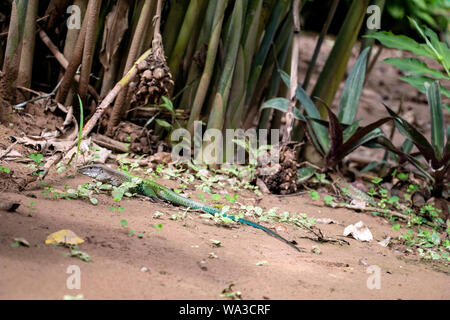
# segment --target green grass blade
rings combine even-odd
[[[373,38],[381,42],[385,47],[392,48],[402,50],[406,50],[411,52],[418,56],[422,56],[430,58],[435,59],[434,54],[429,47],[424,44],[420,44],[411,38],[403,35],[396,35],[391,32],[381,31],[374,34],[365,35],[364,37]]]
[[[307,115],[312,118],[320,119],[320,114],[318,109],[312,101],[304,89],[298,84],[296,92],[296,97],[301,103],[304,107]],[[328,153],[330,141],[328,135],[327,129],[323,126],[315,122],[314,121],[311,125],[323,150]],[[290,78],[286,72],[282,71],[280,73],[282,80],[289,88]]]
[[[438,70],[434,69],[428,67],[426,63],[416,58],[401,58],[396,57],[392,58],[388,58],[383,60],[383,62],[394,66],[400,69],[404,72],[408,74],[423,75],[427,74],[437,79],[446,79],[450,80],[450,78]]]
[[[442,159],[442,153],[444,149],[445,137],[445,129],[442,110],[441,101],[440,86],[438,80],[433,82],[425,82],[424,87],[425,85],[426,94],[429,106],[430,106],[431,124],[431,135],[432,145],[434,149],[437,159],[440,160]]]
[[[371,48],[367,48],[363,50],[352,69],[348,78],[345,84],[340,102],[338,113],[338,118],[341,123],[348,124],[352,124],[356,115],[359,100],[363,86],[365,78],[365,74],[367,62],[368,53]]]
[[[431,161],[433,168],[439,167],[439,162],[434,152],[434,149],[424,136],[405,120],[399,116],[392,110],[388,106],[384,104],[385,108],[394,119],[396,127],[400,132],[403,135],[407,138],[411,140],[421,153],[427,161]]]
[[[226,108],[228,104],[228,99],[232,83],[233,75],[237,58],[238,50],[239,49],[243,23],[242,19],[243,15],[243,3],[237,0],[234,4],[234,8],[232,13],[229,31],[229,34],[227,35],[228,43],[225,53],[225,62],[223,66],[219,80],[218,87],[208,121],[208,129],[213,128],[221,130],[223,127]]]
[[[425,82],[433,82],[435,79],[425,76],[414,76],[410,75],[412,76],[405,76],[398,78],[401,80],[406,82],[410,84],[419,90],[420,92],[425,93],[425,85],[424,87]],[[449,98],[450,98],[450,90],[447,89],[440,85],[441,91],[442,94]]]

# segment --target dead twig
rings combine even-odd
[[[56,91],[59,87],[60,86],[63,79],[62,77],[61,79],[56,86],[50,93],[38,95],[38,96],[21,103],[17,104],[12,106],[12,108],[17,110],[21,110],[25,107],[27,103],[35,102],[36,101],[50,97],[55,95]]]
[[[106,136],[99,134],[92,134],[91,137],[93,142],[97,144],[102,147],[118,152],[122,153],[126,153],[129,152],[129,148],[126,144],[110,138]]]
[[[69,63],[65,57],[53,43],[44,30],[40,30],[39,35],[42,41],[48,48],[52,53],[56,59],[64,69],[67,69]],[[98,102],[100,99],[99,95],[93,87],[89,85],[88,87],[88,91],[92,96],[94,100]],[[74,80],[79,83],[80,79],[80,76],[81,75],[77,74],[74,76]]]
[[[17,141],[16,141],[10,145],[0,156],[0,160],[8,154],[17,143]]]

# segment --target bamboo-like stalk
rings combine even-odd
[[[279,90],[281,78],[280,74],[282,67],[285,63],[287,58],[292,45],[292,40],[293,36],[292,32],[289,32],[289,36],[284,42],[283,46],[278,54],[277,59],[274,66],[272,74],[269,78],[269,83],[265,97],[266,100],[272,98],[276,97]],[[270,117],[278,110],[269,109],[265,109],[261,111],[258,124],[258,129],[270,129]],[[262,78],[266,77],[264,74]],[[247,128],[247,124],[245,127]]]
[[[21,50],[21,44],[23,36],[28,2],[27,0],[16,0],[18,1],[13,1],[9,27],[3,67],[3,71],[4,75],[1,79],[0,88],[3,92],[0,91],[0,95],[3,99],[11,102],[15,102],[15,87],[19,69]],[[0,110],[0,117],[6,114],[6,110]]]
[[[277,58],[281,51],[285,47],[285,43],[289,47],[288,41],[292,41],[292,32],[293,20],[291,14],[284,19],[285,20],[279,30],[272,46],[262,67],[260,75],[247,111],[245,126],[247,128],[253,125],[257,117],[259,111],[259,107],[266,90],[267,85],[271,79],[271,76],[277,63]],[[270,110],[268,109],[263,110],[263,121],[270,114]],[[279,78],[279,74],[275,75]]]
[[[225,111],[226,111],[234,71],[243,27],[243,3],[240,1],[236,1],[233,9],[227,42],[228,44],[225,50],[225,60],[219,81],[217,93],[216,92],[208,122],[208,129],[214,128],[215,129],[222,130],[224,122]]]
[[[258,80],[264,63],[277,30],[281,22],[288,11],[288,9],[290,6],[290,1],[286,0],[279,0],[276,4],[271,16],[269,23],[265,30],[264,37],[262,41],[261,45],[254,59],[252,64],[250,76],[248,82],[248,86],[246,94],[245,104],[247,109],[250,102]]]
[[[170,0],[170,7],[167,19],[164,25],[164,29],[162,35],[163,42],[163,46],[165,50],[166,55],[170,57],[173,49],[175,45],[183,20],[185,13],[190,1],[188,0]]]
[[[39,1],[35,0],[28,3],[27,13],[26,15],[21,56],[20,61],[17,83],[17,85],[24,87],[29,88],[31,84],[33,64],[34,51],[36,35],[36,17],[37,17]]]
[[[78,36],[81,30],[77,28],[72,28],[67,30],[66,38],[64,42],[64,47],[63,54],[66,59],[71,60],[73,52],[75,48]],[[80,9],[81,19],[85,19],[84,18],[87,8],[88,0],[75,0],[73,5],[76,6]],[[73,101],[74,94],[73,93],[73,89],[71,88],[68,94],[64,104],[67,106],[72,105]]]
[[[331,105],[340,83],[344,75],[351,52],[364,19],[369,0],[354,0],[343,23],[331,52],[315,86],[311,96],[315,96],[324,101],[327,105]],[[327,116],[327,110],[321,103],[318,108],[321,116],[324,120]]]
[[[139,62],[147,58],[152,51],[152,49],[150,49],[145,52],[135,61],[133,65],[128,71],[123,78],[119,81],[102,101],[96,110],[94,114],[85,125],[82,132],[82,138],[85,139],[95,126],[97,122],[108,106],[109,106],[119,93],[122,90],[127,87],[130,81],[136,76],[137,72],[137,66]]]
[[[145,0],[143,8],[136,28],[128,55],[125,70],[129,70],[133,64],[134,60],[135,60],[142,41],[143,41],[143,34],[145,30],[146,22],[151,19],[151,0]],[[126,111],[126,99],[128,90],[125,87],[118,96],[115,102],[112,112],[110,120],[108,124],[107,135],[111,135],[115,126],[119,123],[121,117]]]
[[[212,31],[209,43],[205,66],[197,90],[192,107],[188,124],[188,129],[192,134],[194,127],[194,121],[198,120],[207,93],[215,63],[217,51],[218,48],[225,10],[228,0],[218,0],[215,12]]]
[[[81,62],[83,53],[84,44],[86,36],[86,31],[88,22],[87,19],[83,19],[82,27],[81,28],[75,47],[71,58],[64,74],[64,77],[62,81],[59,89],[56,96],[56,100],[60,103],[64,103],[73,81],[74,76]],[[86,13],[86,17],[88,15],[89,7]]]
[[[154,23],[150,19],[147,23],[145,34],[145,38],[142,44],[141,51],[140,49],[141,52],[146,50],[151,47],[154,31]],[[155,16],[157,7],[157,1],[155,0],[151,2],[150,15],[151,17]]]
[[[249,77],[253,58],[256,49],[258,28],[261,14],[263,1],[261,0],[253,0],[249,3],[248,10],[244,24],[244,28],[240,47],[236,64],[236,71],[233,77],[233,82],[230,97],[229,107],[227,109],[226,120],[225,124],[227,128],[236,128],[241,124]]]
[[[101,4],[101,0],[90,0],[89,2],[87,11],[88,13],[85,18],[88,19],[82,60],[82,64],[80,77],[79,90],[79,94],[83,103],[83,105],[87,106],[87,98],[88,88],[90,76],[92,65],[93,55],[95,47],[96,31],[97,23]]]
[[[183,87],[186,82],[186,80],[191,63],[192,63],[194,54],[197,48],[198,39],[200,35],[201,29],[203,22],[202,17],[204,17],[206,12],[208,1],[204,1],[201,6],[200,11],[197,18],[194,23],[193,30],[190,37],[185,53],[182,58],[181,65],[181,69],[183,78],[181,78]]]
[[[58,49],[53,43],[43,29],[39,30],[39,35],[43,43],[47,46],[61,66],[62,68],[67,69],[69,64],[69,63],[66,58]],[[91,94],[95,101],[99,101],[100,97],[99,96],[95,90],[90,84],[88,88],[89,93]],[[74,77],[75,82],[79,82],[80,80],[80,75],[76,74]]]
[[[187,87],[183,93],[179,106],[184,109],[190,109],[192,105],[201,75],[202,71],[202,67],[199,63],[202,61],[192,61],[189,68],[187,79],[185,83]],[[195,50],[196,54],[200,55],[203,51],[207,51],[206,46],[210,37],[212,31],[213,23],[214,18],[216,9],[217,1],[209,1],[207,10],[201,28],[197,41]]]
[[[284,115],[283,111],[275,110],[274,111],[271,122],[271,129],[281,129],[282,125],[282,119]],[[286,73],[289,73],[291,61],[292,59],[292,39],[290,45],[291,46],[289,46],[285,63],[282,68]],[[279,87],[278,92],[276,96],[280,97],[284,97],[288,96],[289,88],[283,81]]]
[[[328,13],[326,20],[323,26],[317,42],[310,62],[303,82],[303,89],[306,91],[309,85],[309,83],[315,67],[317,59],[319,53],[324,39],[328,31],[329,26],[334,16],[339,0],[333,0],[333,2]]]
[[[122,38],[121,42],[116,51],[111,54],[109,61],[105,61],[101,60],[104,68],[104,72],[101,87],[100,95],[104,96],[110,91],[114,84],[116,79],[122,57],[123,50],[121,50],[124,46],[124,38]],[[116,27],[117,20],[120,20],[120,17],[124,16],[127,22],[127,29],[128,27],[128,15],[130,8],[130,0],[119,0],[115,5],[114,9],[109,13],[113,17],[109,18],[114,20],[114,27]],[[125,34],[126,30],[120,30]],[[104,39],[103,41],[108,41],[108,39]],[[112,52],[106,52],[110,54]]]
[[[289,105],[288,110],[285,115],[286,119],[285,127],[283,132],[282,143],[287,144],[290,140],[294,122],[293,111],[295,107],[296,101],[296,92],[298,84],[298,65],[300,50],[300,30],[301,30],[299,14],[299,9],[301,0],[294,0],[292,10],[294,26],[293,35],[292,55],[291,62],[290,82],[289,95]]]
[[[191,36],[195,25],[196,20],[200,18],[199,16],[202,11],[202,7],[206,2],[203,0],[191,0],[182,25],[176,42],[170,57],[168,64],[170,70],[172,75],[173,79],[176,80],[179,72],[181,62]]]

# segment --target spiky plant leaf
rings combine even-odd
[[[329,159],[334,160],[338,158],[338,154],[339,150],[343,143],[343,130],[337,117],[328,106],[324,104],[328,112],[329,122],[329,132],[330,146],[328,155],[327,155]]]
[[[424,44],[420,44],[411,38],[403,35],[396,35],[391,32],[381,31],[377,33],[364,35],[364,37],[377,39],[379,41],[385,46],[391,48],[410,51],[416,55],[421,56],[427,57],[433,59],[435,58],[434,54],[428,46]]]
[[[431,136],[432,144],[435,153],[438,160],[442,160],[442,153],[444,149],[445,137],[445,131],[446,127],[444,125],[441,102],[441,96],[439,82],[435,81],[431,83],[427,82],[423,85],[425,85],[426,94],[429,106],[430,106],[431,124]]]
[[[411,76],[407,76],[399,77],[399,79],[406,82],[410,84],[419,90],[420,92],[425,93],[425,88],[424,86],[425,82],[431,82],[435,80],[435,79],[425,76],[419,76],[409,75]],[[449,90],[440,85],[442,94],[450,98],[450,90]]]
[[[296,96],[297,98],[305,108],[305,111],[309,118],[314,119],[321,119],[318,109],[308,95],[304,89],[298,84],[296,92]],[[329,149],[329,140],[327,130],[321,125],[315,122],[314,121],[311,125],[314,131],[318,141],[320,144],[322,149],[327,153]],[[288,74],[284,71],[280,71],[281,78],[288,88],[290,84],[290,78]]]
[[[367,62],[367,58],[370,47],[364,49],[360,55],[352,69],[348,78],[345,83],[345,84],[340,102],[337,118],[338,117],[340,123],[352,124],[356,115],[359,100],[364,82],[365,78],[365,74]]]
[[[437,159],[432,146],[424,136],[405,120],[399,116],[391,109],[387,105],[383,103],[390,115],[394,118],[395,124],[398,130],[406,137],[411,140],[421,153],[427,161],[431,161],[432,166],[435,170],[440,167],[438,159]]]
[[[400,69],[404,72],[408,74],[423,75],[427,74],[437,79],[450,79],[450,78],[438,70],[430,68],[427,64],[419,59],[415,58],[404,58],[395,57],[391,58],[385,58],[382,62],[392,65]]]

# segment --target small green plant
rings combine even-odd
[[[39,169],[44,166],[43,159],[43,155],[39,153],[33,153],[29,155],[29,158],[34,162],[30,167],[34,170],[33,175],[38,175],[43,174],[43,171]]]
[[[68,254],[63,254],[67,256],[79,258],[81,260],[87,262],[91,262],[92,260],[89,255],[85,252],[81,251],[78,247],[79,246],[73,246]]]
[[[164,109],[168,110],[171,115],[172,119],[172,123],[174,121],[178,123],[176,119],[176,115],[173,104],[171,100],[165,96],[162,96],[163,103],[159,104],[160,109],[158,111],[153,117],[148,120],[144,126],[145,127],[149,126],[155,119],[156,124],[158,125],[166,130],[171,130],[173,126],[172,124],[162,119],[157,118],[161,113]]]
[[[26,206],[27,208],[31,210],[35,210],[37,208],[34,207],[35,203],[34,201],[31,201],[29,205]]]
[[[390,120],[390,118],[384,118],[374,122],[364,127],[358,127],[359,120],[354,121],[364,81],[367,61],[368,47],[361,54],[351,71],[344,88],[340,102],[338,114],[334,114],[326,104],[325,106],[328,113],[329,122],[321,120],[319,110],[301,86],[297,86],[296,97],[304,107],[306,116],[298,109],[294,107],[294,116],[303,126],[306,135],[316,149],[324,160],[322,164],[324,169],[331,168],[335,168],[343,158],[359,147],[385,134],[378,128],[383,124]],[[288,110],[289,100],[285,98],[275,98],[267,101],[261,106],[261,109],[270,108],[276,109],[285,112]],[[285,83],[289,86],[289,76],[282,72],[281,76]]]
[[[395,147],[388,139],[381,137],[376,142],[390,151],[399,156],[402,161],[408,161],[418,169],[420,174],[428,180],[432,190],[432,194],[437,197],[441,197],[445,185],[446,173],[450,165],[450,135],[444,123],[441,102],[440,86],[437,82],[427,83],[425,85],[428,102],[430,107],[431,127],[431,143],[411,124],[406,121],[387,106],[385,105],[387,110],[394,120],[395,126],[403,136],[414,144],[419,151],[418,155],[422,157],[426,160],[426,165],[420,162],[417,158],[410,155]]]
[[[418,56],[425,57],[436,61],[441,64],[445,72],[445,74],[438,70],[430,67],[423,61],[417,58],[388,58],[382,61],[397,67],[403,71],[407,75],[400,77],[400,80],[407,82],[416,88],[422,93],[426,93],[425,83],[430,82],[435,82],[435,80],[450,80],[450,49],[446,43],[439,41],[439,37],[434,31],[427,27],[420,27],[414,19],[410,18],[408,19],[426,43],[419,43],[409,37],[402,35],[395,35],[390,32],[383,31],[376,33],[367,35],[364,37],[374,38],[378,40],[387,47],[392,48],[409,51]],[[441,86],[441,90],[444,95],[450,98],[450,90]]]
[[[0,171],[6,173],[10,173],[11,170],[8,168],[1,166],[0,167]]]
[[[316,191],[311,190],[307,192],[309,193],[309,194],[313,201],[314,200],[319,200],[320,198],[320,196],[318,192]]]

